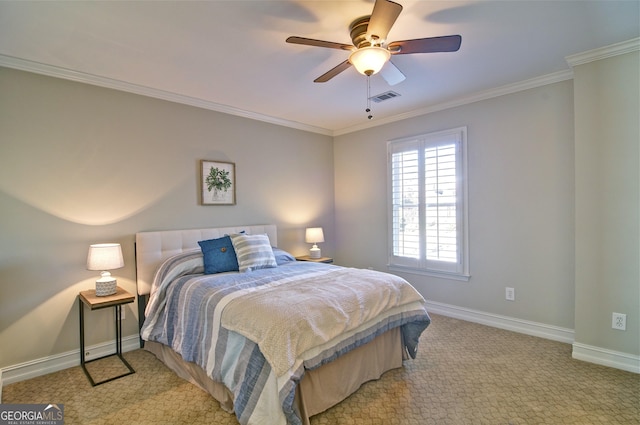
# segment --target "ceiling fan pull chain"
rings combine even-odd
[[[373,116],[371,112],[370,103],[370,97],[371,99],[370,92],[370,75],[367,75],[367,106],[365,111],[369,114],[368,115],[367,117],[370,121],[373,117]]]

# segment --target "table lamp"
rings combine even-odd
[[[310,258],[316,259],[321,258],[321,251],[319,247],[318,249],[317,243],[324,242],[323,229],[321,227],[317,227],[313,228],[306,228],[305,242],[314,244],[310,250]]]
[[[90,246],[87,258],[87,270],[101,270],[101,277],[96,282],[96,296],[106,296],[116,294],[117,280],[113,278],[108,270],[122,268],[124,264],[121,245],[116,243],[106,243],[102,244],[94,244]]]

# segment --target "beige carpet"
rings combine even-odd
[[[573,360],[570,345],[546,340],[435,315],[432,324],[423,335],[417,360],[405,362],[404,368],[388,372],[380,380],[367,383],[349,398],[333,408],[312,418],[312,425],[339,424],[419,425],[432,424],[499,424],[510,425],[533,424],[640,424],[640,375]],[[6,386],[3,390],[3,403],[59,403],[65,406],[65,424],[237,424],[235,417],[221,410],[217,403],[201,390],[175,376],[148,352],[138,350],[124,354],[138,373],[92,388],[81,369],[77,367]],[[117,361],[106,360],[91,364],[92,373],[105,375],[122,371]]]

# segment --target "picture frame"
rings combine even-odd
[[[200,160],[201,177],[200,182],[200,199],[201,205],[235,205],[236,201],[235,163],[222,161],[206,160]]]

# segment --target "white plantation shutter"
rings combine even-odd
[[[419,219],[420,213],[419,209],[420,197],[419,182],[420,178],[418,160],[418,149],[412,149],[392,154],[392,173],[393,236],[393,249],[394,255],[411,258],[418,259],[420,254],[420,230]]]
[[[466,223],[466,127],[391,142],[388,145],[389,160],[390,230],[390,244],[389,263],[391,267],[421,271],[468,276],[468,258]]]
[[[457,209],[456,194],[457,190],[456,183],[456,144],[450,144],[424,149],[425,163],[425,203],[426,225],[425,229],[426,235],[426,256],[427,260],[457,261]]]

